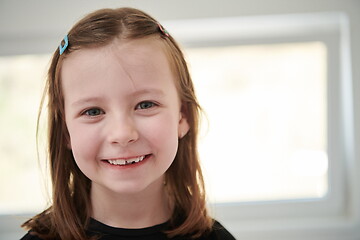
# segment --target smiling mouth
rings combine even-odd
[[[113,165],[122,166],[124,166],[138,163],[144,160],[147,156],[148,155],[144,155],[142,156],[126,159],[117,159],[105,160],[109,163]]]

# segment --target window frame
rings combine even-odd
[[[328,193],[325,197],[316,199],[301,199],[270,201],[222,203],[214,203],[209,206],[215,218],[221,221],[238,239],[301,239],[305,237],[309,239],[356,239],[360,234],[360,217],[356,205],[359,201],[353,193],[357,192],[355,186],[357,175],[354,168],[356,159],[355,146],[354,103],[351,70],[349,21],[346,14],[339,12],[325,13],[289,14],[284,15],[237,17],[232,18],[180,20],[164,22],[164,25],[183,47],[201,47],[282,43],[317,41],[323,42],[327,48],[327,112],[328,128],[327,134],[329,166],[328,179]]]

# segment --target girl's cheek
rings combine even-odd
[[[69,130],[70,134],[71,146],[72,144],[73,151],[82,151],[86,150],[90,151],[95,147],[97,139],[101,138],[100,137],[100,134],[88,128],[81,127],[80,125]]]
[[[154,118],[150,119],[147,119],[149,120],[145,122],[138,125],[139,132],[140,132],[148,137],[157,139],[165,137],[169,138],[170,137],[175,134],[176,136],[177,132],[177,122],[173,117],[165,115]]]

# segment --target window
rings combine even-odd
[[[353,180],[354,169],[349,168],[354,162],[354,139],[353,106],[348,23],[347,17],[340,13],[316,13],[275,16],[261,16],[219,19],[186,20],[164,24],[186,49],[186,55],[190,64],[199,98],[207,114],[208,120],[201,139],[200,151],[211,196],[211,208],[215,217],[221,221],[240,239],[312,239],[343,239],[345,231],[349,239],[356,239],[359,233],[356,223],[354,209],[354,197],[347,189],[354,189]]]
[[[42,210],[46,205],[46,193],[42,179],[46,176],[46,173],[40,171],[37,159],[36,146],[36,129],[37,113],[39,106],[46,75],[46,68],[49,61],[49,55],[25,55],[23,56],[9,56],[0,58],[0,113],[2,117],[0,119],[0,133],[1,131],[0,145],[1,149],[0,154],[1,163],[0,174],[0,187],[1,191],[0,200],[0,214],[32,213]]]
[[[321,42],[304,42],[300,43],[292,43],[195,48],[187,49],[188,60],[199,99],[206,113],[203,123],[208,123],[204,128],[200,143],[200,155],[204,166],[211,199],[216,202],[258,201],[324,197],[328,190],[327,171],[328,167],[327,150],[327,110],[326,98],[327,90],[326,71],[327,53],[325,44]]]

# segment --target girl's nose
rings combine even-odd
[[[113,144],[117,144],[121,146],[126,146],[131,143],[136,141],[138,139],[139,135],[136,126],[135,122],[133,121],[131,117],[127,116],[120,118],[113,118],[109,124],[108,129],[108,138],[110,143]]]

